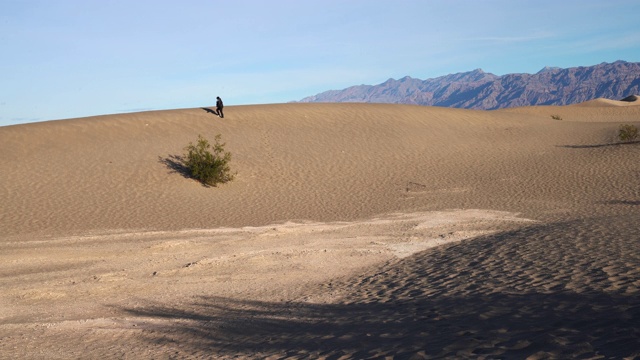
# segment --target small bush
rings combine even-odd
[[[558,115],[551,115],[551,118],[555,120],[562,120],[562,118]]]
[[[231,153],[224,151],[225,143],[221,143],[221,134],[215,136],[215,142],[212,147],[208,140],[199,135],[196,144],[191,143],[185,148],[186,152],[183,161],[191,176],[206,185],[215,186],[219,183],[225,183],[232,180],[234,176],[230,171],[229,163],[231,159]]]
[[[619,140],[623,142],[629,142],[633,141],[637,139],[639,134],[638,128],[634,125],[626,124],[622,124],[624,125],[620,125],[618,136]]]

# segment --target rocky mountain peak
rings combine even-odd
[[[300,100],[300,102],[350,102],[395,103],[491,110],[508,107],[542,105],[564,105],[577,103],[598,98],[604,98],[617,100],[640,93],[640,63],[617,61],[613,63],[604,63],[592,66],[567,68],[545,67],[536,74],[508,74],[499,76],[486,72],[479,68],[471,71],[446,75],[437,78],[422,80],[406,76],[398,80],[390,79],[378,85],[363,85],[350,87],[346,89],[328,91]]]

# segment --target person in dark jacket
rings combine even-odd
[[[223,102],[222,100],[219,96],[215,98],[217,99],[216,103],[216,111],[219,117],[222,118],[224,117],[223,112]]]

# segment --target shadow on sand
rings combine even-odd
[[[640,201],[622,200],[613,200],[605,202],[605,204],[612,205],[623,205],[636,206],[640,206]]]
[[[164,158],[160,156],[158,158],[158,162],[163,163],[169,170],[170,168],[170,173],[177,173],[181,175],[185,178],[190,178],[190,172],[188,168],[184,163],[184,157],[177,155],[169,155],[168,157]]]
[[[606,358],[620,358],[638,353],[640,346],[640,300],[636,297],[609,296],[601,293],[583,294],[568,293],[532,293],[514,294],[502,293],[456,298],[446,296],[403,301],[342,304],[275,303],[208,297],[180,309],[158,306],[126,310],[129,314],[139,317],[169,320],[156,327],[156,333],[147,333],[147,340],[154,343],[168,341],[189,342],[192,350],[209,351],[223,355],[250,354],[258,357],[271,354],[306,355],[325,357],[375,358],[393,355],[403,359],[421,353],[441,358],[458,357],[501,356],[509,358],[524,358],[536,354],[544,354],[553,357],[595,356],[600,355]]]
[[[581,145],[557,145],[557,147],[568,148],[580,149],[581,148],[592,148],[611,147],[629,145],[636,144],[640,144],[640,141],[632,141],[628,142],[623,142],[613,143],[603,144]]]
[[[189,168],[185,165],[183,156],[175,155],[169,155],[167,158],[159,156],[158,158],[158,162],[166,166],[170,170],[169,173],[176,173],[187,179],[191,179],[197,181],[196,179],[192,178]],[[211,187],[210,185],[200,182],[201,185],[205,187]]]
[[[340,302],[327,304],[301,301],[273,302],[238,300],[220,297],[203,296],[174,308],[165,304],[149,304],[121,310],[138,320],[148,342],[169,347],[179,344],[183,348],[222,357],[240,355],[262,358],[273,356],[303,358],[383,358],[388,355],[398,359],[421,358],[538,358],[618,358],[640,356],[640,275],[637,271],[640,255],[636,248],[640,236],[630,223],[638,214],[537,225],[431,249],[387,265],[340,285],[349,294]],[[149,319],[154,319],[154,325],[144,326]]]
[[[209,108],[203,107],[204,108],[200,108],[205,111],[206,111],[206,112],[214,115],[219,116],[218,112],[214,110]]]

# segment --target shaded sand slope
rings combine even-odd
[[[290,104],[228,107],[224,120],[203,109],[149,112],[0,127],[0,358],[318,358],[417,357],[507,358],[640,357],[639,249],[640,189],[640,145],[616,143],[619,123],[640,124],[640,106],[624,106],[598,101],[580,106],[518,108],[490,112],[397,105],[359,104]],[[173,161],[199,133],[211,139],[220,132],[231,153],[236,180],[212,189],[184,177]]]
[[[637,246],[640,235],[628,225],[632,217],[617,217],[581,220],[534,226],[439,247],[387,265],[353,278],[326,284],[324,297],[329,293],[340,301],[319,301],[309,297],[289,303],[254,301],[237,301],[216,297],[201,297],[178,309],[157,304],[126,309],[142,320],[137,325],[148,329],[140,344],[158,341],[186,355],[206,354],[212,348],[219,349],[217,354],[230,357],[250,350],[258,358],[278,358],[278,353],[298,358],[383,358],[387,356],[401,358],[532,358],[637,358],[640,354],[640,303],[638,299],[640,284],[640,253]],[[171,341],[189,345],[172,345]]]

